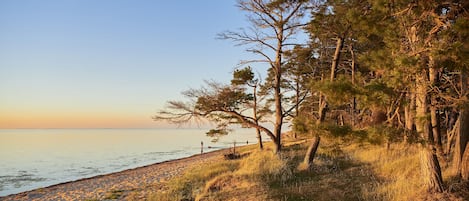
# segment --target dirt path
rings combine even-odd
[[[88,178],[47,187],[25,192],[0,198],[3,201],[38,200],[97,200],[122,199],[126,197],[138,200],[146,198],[153,192],[161,188],[165,181],[169,179],[182,174],[188,168],[203,165],[211,161],[220,159],[227,150],[220,150],[201,155],[197,155],[181,159],[174,160],[137,168],[115,173]]]

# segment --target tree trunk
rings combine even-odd
[[[432,105],[430,109],[431,117],[431,124],[434,143],[439,153],[443,153],[443,147],[441,139],[440,120],[440,116],[436,108],[437,107],[433,105],[436,104],[436,99],[435,101],[433,97],[431,101]]]
[[[321,92],[319,98],[318,117],[319,116],[317,121],[316,124],[318,125],[323,122],[324,122],[326,114],[327,106],[327,102],[325,101],[325,97]]]
[[[438,105],[438,101],[434,94],[433,96],[432,94],[430,101],[431,101],[430,111],[431,115],[431,124],[434,143],[436,146],[439,153],[443,153],[442,143],[441,138],[440,121],[440,117],[439,112],[437,107]],[[438,87],[439,85],[439,71],[435,67],[434,61],[432,57],[429,57],[429,73],[430,85],[433,87]]]
[[[431,125],[428,116],[429,115],[428,106],[427,82],[426,81],[427,77],[425,73],[419,75],[416,79],[416,120],[416,129],[422,139],[423,139],[428,143],[433,143],[433,136],[431,133]]]
[[[455,150],[454,148],[453,161],[454,165],[457,175],[461,175],[462,169],[462,164],[463,154],[468,151],[465,151],[469,140],[469,108],[467,108],[463,106],[460,111],[458,122],[459,120],[459,124],[455,134],[456,136]],[[467,94],[467,76],[465,72],[461,72],[461,95],[462,93],[464,97],[466,92]]]
[[[469,143],[467,143],[465,149],[461,162],[461,176],[463,180],[468,181],[469,181]]]
[[[433,150],[433,135],[431,134],[431,130],[430,123],[427,116],[428,115],[427,86],[427,75],[425,70],[423,74],[417,75],[416,80],[416,126],[417,131],[425,142],[422,146],[421,155],[420,157],[423,176],[424,181],[429,191],[436,192],[443,192],[443,182],[441,174],[441,170],[438,159],[436,155]]]
[[[343,47],[344,41],[342,37],[338,37],[337,40],[336,47],[334,55],[332,62],[331,69],[330,81],[332,82],[335,79],[336,75],[335,73],[339,62],[340,58],[341,51]]]
[[[441,172],[441,168],[440,168],[438,159],[436,155],[432,149],[427,148],[423,147],[420,154],[421,164],[424,182],[430,192],[443,192],[443,182]]]
[[[355,60],[355,56],[353,48],[353,45],[350,45],[351,61],[351,79],[352,85],[355,85],[355,67],[356,69]],[[356,97],[353,97],[351,111],[351,124],[353,128],[355,125],[355,120],[356,102]]]
[[[407,104],[404,108],[405,124],[405,131],[404,142],[409,142],[409,139],[407,138],[411,137],[412,134],[413,136],[413,132],[415,129],[415,118],[414,120],[415,114],[415,94],[416,93],[410,92],[414,90],[409,90],[409,92],[407,92],[407,99],[408,103]]]
[[[320,142],[320,138],[319,136],[315,136],[312,141],[312,142],[308,148],[303,162],[306,168],[310,168],[313,162],[315,155],[316,152],[318,148]]]
[[[453,123],[451,127],[447,127],[452,130],[447,130],[447,137],[446,152],[444,153],[449,154],[450,154],[452,149],[453,143],[458,136],[456,136],[459,131],[459,121],[460,121],[459,117],[458,117],[454,124]],[[454,166],[457,167],[456,162],[455,164],[456,158],[454,154],[453,157]],[[457,171],[457,168],[456,169]]]
[[[326,114],[327,104],[324,94],[321,92],[319,93],[318,110],[318,118],[316,122],[317,126],[318,125],[323,122],[324,122]],[[324,74],[321,74],[321,83],[324,79]]]
[[[263,150],[263,146],[262,137],[261,133],[259,129],[256,129],[256,132],[258,141],[258,145],[260,150]]]
[[[274,132],[275,138],[274,145],[275,143],[275,148],[274,152],[278,154],[281,152],[281,132],[283,120],[282,96],[281,89],[282,67],[283,41],[284,36],[283,33],[283,27],[277,32],[277,40],[276,55],[274,64],[273,68],[275,73],[274,84],[274,94],[275,110],[275,114],[274,119],[275,117]]]
[[[296,88],[295,105],[295,117],[296,119],[299,115],[299,111],[300,97],[300,77],[301,76],[297,75],[296,79],[295,83],[296,81]],[[293,129],[294,138],[297,139],[297,132],[294,130]]]
[[[253,110],[253,114],[256,125],[260,124],[259,123],[257,111],[257,83],[253,88],[253,103],[254,101]],[[258,141],[259,149],[262,150],[263,150],[263,144],[262,139],[261,132],[259,128],[256,128],[256,132]]]
[[[409,92],[408,95],[408,101],[409,101],[405,108],[404,113],[405,111],[405,126],[406,130],[411,131],[412,131],[416,128],[414,128],[415,125],[414,120],[415,114],[414,116],[415,106],[415,93]]]
[[[333,82],[336,76],[336,70],[340,59],[341,51],[343,47],[344,42],[343,38],[339,37],[337,39],[336,47],[331,66],[330,79],[331,82]],[[318,124],[324,122],[326,114],[326,110],[327,104],[325,96],[321,93],[320,95],[318,112],[319,116],[318,121],[315,123]]]
[[[468,151],[466,151],[467,146],[469,139],[469,110],[465,109],[462,109],[459,118],[459,125],[457,125],[457,129],[455,134],[456,136],[456,141],[454,149],[453,160],[454,165],[456,172],[457,175],[461,175],[462,170],[463,154]]]

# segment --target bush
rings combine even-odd
[[[366,129],[367,134],[367,138],[366,139],[369,143],[374,144],[378,144],[399,142],[403,141],[404,134],[404,130],[398,128],[390,127],[383,125],[379,125],[377,126],[373,126]]]

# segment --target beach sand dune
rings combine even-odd
[[[182,174],[186,169],[197,166],[203,166],[211,161],[220,159],[227,150],[217,151],[196,155],[190,157],[163,162],[133,169],[126,170],[119,172],[68,182],[8,196],[0,197],[0,200],[10,201],[25,200],[98,200],[131,198],[136,200],[140,200],[146,198],[152,193],[161,189],[165,181],[174,177]]]

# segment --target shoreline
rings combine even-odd
[[[107,193],[112,192],[127,192],[142,191],[141,196],[136,197],[148,196],[151,193],[161,188],[164,181],[183,174],[186,169],[223,157],[223,153],[227,152],[232,148],[225,148],[217,150],[175,159],[168,160],[147,165],[133,168],[111,173],[105,174],[59,183],[44,187],[4,196],[0,196],[0,200],[43,200],[96,199],[104,199]]]

